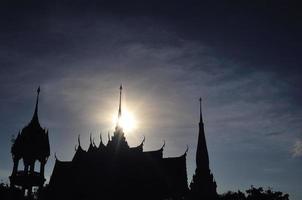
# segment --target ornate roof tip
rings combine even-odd
[[[90,133],[90,144],[92,144],[92,133]]]
[[[78,136],[78,147],[81,148],[80,137],[80,133]]]
[[[102,137],[102,133],[100,131],[100,143],[103,143]]]
[[[163,140],[163,144],[161,148],[162,151],[163,149],[164,148],[166,144],[165,140]]]
[[[186,155],[189,149],[189,146],[187,144],[185,153]]]
[[[96,147],[95,140],[95,139],[94,137],[92,141],[93,147]]]
[[[139,146],[143,146],[143,145],[145,141],[145,136],[144,136],[142,141]]]
[[[110,140],[110,134],[108,130],[108,143]]]
[[[185,152],[179,157],[183,157],[186,156],[189,149],[189,147],[190,146],[186,145],[186,149]]]
[[[200,106],[199,104],[200,110],[200,123],[203,123],[202,110],[202,99],[200,96],[199,101]]]
[[[40,89],[40,85],[37,90],[36,104],[35,107],[34,114],[32,120],[34,122],[35,122],[39,123],[38,116],[38,107],[39,99]]]
[[[145,142],[145,136],[143,136],[142,144],[143,143]]]

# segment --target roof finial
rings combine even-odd
[[[93,138],[92,141],[93,146],[96,147],[95,140],[95,138]]]
[[[146,142],[145,141],[145,136],[143,136],[143,140],[142,143]]]
[[[37,122],[39,123],[38,116],[38,106],[39,100],[40,86],[39,86],[37,90],[37,92],[36,103],[34,113],[32,120],[32,121]]]
[[[122,112],[121,109],[121,104],[122,92],[122,88],[123,90],[122,85],[121,83],[120,88],[120,93],[119,102],[119,106],[118,117],[120,118],[122,113],[120,112]]]
[[[202,99],[200,96],[199,100],[200,106],[200,123],[203,123],[202,112]]]
[[[100,143],[103,143],[102,137],[102,133],[100,131]]]
[[[119,89],[120,89],[119,103],[118,116],[116,127],[116,128],[120,127],[120,121],[122,113],[121,105],[122,91],[123,87],[122,89],[122,84],[121,84]]]
[[[80,138],[80,133],[78,136],[78,147],[81,147]]]
[[[163,140],[163,144],[161,148],[162,151],[163,149],[164,148],[166,144],[165,140]]]
[[[108,143],[110,140],[110,132],[108,130]]]
[[[90,133],[90,143],[92,146],[92,133]]]

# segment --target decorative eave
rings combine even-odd
[[[88,153],[95,152],[98,150],[98,149],[95,144],[94,141],[92,141],[89,146],[88,150],[87,151]]]
[[[98,148],[100,150],[104,149],[105,147],[104,143],[103,142],[102,135],[100,132],[100,142]]]
[[[129,148],[132,150],[136,151],[143,152],[143,145],[145,141],[145,135],[141,143],[139,143],[141,144],[135,147]]]
[[[82,157],[82,155],[86,153],[86,151],[82,149],[80,141],[80,135],[78,135],[78,147],[75,147],[75,151],[76,151],[72,160],[73,160],[73,161],[78,159]]]
[[[189,150],[189,146],[187,144],[185,152],[180,156],[178,157],[186,157],[187,153]]]

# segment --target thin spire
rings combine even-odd
[[[118,117],[120,119],[122,113],[121,108],[121,104],[122,92],[122,88],[123,90],[122,85],[120,85],[120,91],[119,104]]]
[[[198,123],[203,123],[202,110],[202,99],[200,96],[199,100],[200,106],[200,122]]]
[[[121,102],[122,94],[122,88],[123,90],[122,85],[121,83],[119,90],[120,89],[119,103],[118,116],[116,127],[116,128],[120,127],[120,121],[122,114]]]
[[[78,147],[82,148],[81,147],[80,138],[80,133],[78,136]]]
[[[203,121],[202,110],[202,99],[200,96],[199,100],[200,106],[200,116],[199,129],[198,140],[196,156],[196,160],[197,168],[209,168],[209,161],[207,148],[205,134]]]
[[[38,107],[39,99],[40,89],[40,85],[37,90],[36,104],[35,107],[34,114],[32,120],[34,122],[38,122],[39,124],[38,115]]]

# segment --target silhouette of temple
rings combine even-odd
[[[49,185],[50,199],[94,199],[98,197],[105,199],[163,199],[168,198],[179,199],[183,199],[188,191],[186,165],[186,153],[178,157],[167,158],[163,158],[163,147],[157,150],[144,152],[143,147],[144,139],[141,144],[135,147],[129,147],[124,134],[123,128],[120,124],[120,120],[122,115],[121,99],[122,89],[122,85],[120,88],[120,94],[118,114],[118,119],[113,136],[111,137],[106,145],[101,141],[98,147],[90,139],[90,145],[87,151],[82,149],[79,138],[79,143],[72,161],[63,162],[56,158],[55,164]]]
[[[9,177],[11,186],[13,187],[18,186],[22,188],[24,195],[31,195],[33,187],[41,188],[46,180],[44,176],[44,171],[45,165],[50,154],[49,140],[48,135],[48,130],[42,128],[39,122],[38,115],[38,108],[40,88],[38,88],[37,92],[37,96],[35,108],[33,116],[29,124],[22,129],[21,133],[19,132],[17,136],[14,140],[12,145],[11,150],[13,161],[13,170],[11,176]],[[35,172],[35,165],[36,161],[40,161],[40,170]],[[23,159],[24,169],[18,169],[20,159]]]
[[[196,169],[192,181],[190,185],[190,192],[189,197],[192,199],[201,199],[214,200],[218,198],[216,190],[217,186],[212,173],[211,172],[209,166],[209,160],[206,142],[205,135],[203,120],[202,115],[202,106],[201,102],[202,100],[201,98],[199,99],[200,103],[200,112],[199,131],[197,148],[196,155]]]
[[[201,98],[200,101],[200,114],[199,131],[196,158],[196,170],[189,188],[187,178],[186,159],[187,149],[185,153],[177,157],[173,157],[163,158],[163,149],[165,144],[159,149],[152,151],[143,151],[143,147],[145,139],[136,147],[130,147],[127,142],[121,123],[122,111],[122,85],[120,91],[118,113],[118,119],[113,136],[108,135],[108,140],[107,145],[103,143],[102,137],[100,134],[100,144],[96,145],[90,135],[90,144],[87,150],[83,149],[80,142],[80,137],[78,137],[78,145],[71,161],[60,161],[56,156],[55,165],[48,186],[43,192],[43,199],[54,199],[58,200],[77,199],[133,199],[162,200],[166,199],[177,200],[183,199],[194,200],[213,200],[218,199],[215,182],[209,167],[209,160],[205,136],[204,126],[202,117]],[[49,155],[48,131],[41,128],[38,119],[38,101],[40,88],[38,90],[37,101],[33,119],[18,135],[12,146],[12,152],[14,163],[13,171],[10,180],[12,186],[20,186],[30,194],[34,186],[42,187],[45,181],[44,174],[44,167]],[[37,160],[41,162],[40,172],[34,172],[34,165]],[[25,166],[23,171],[18,171],[18,162],[22,158]]]

